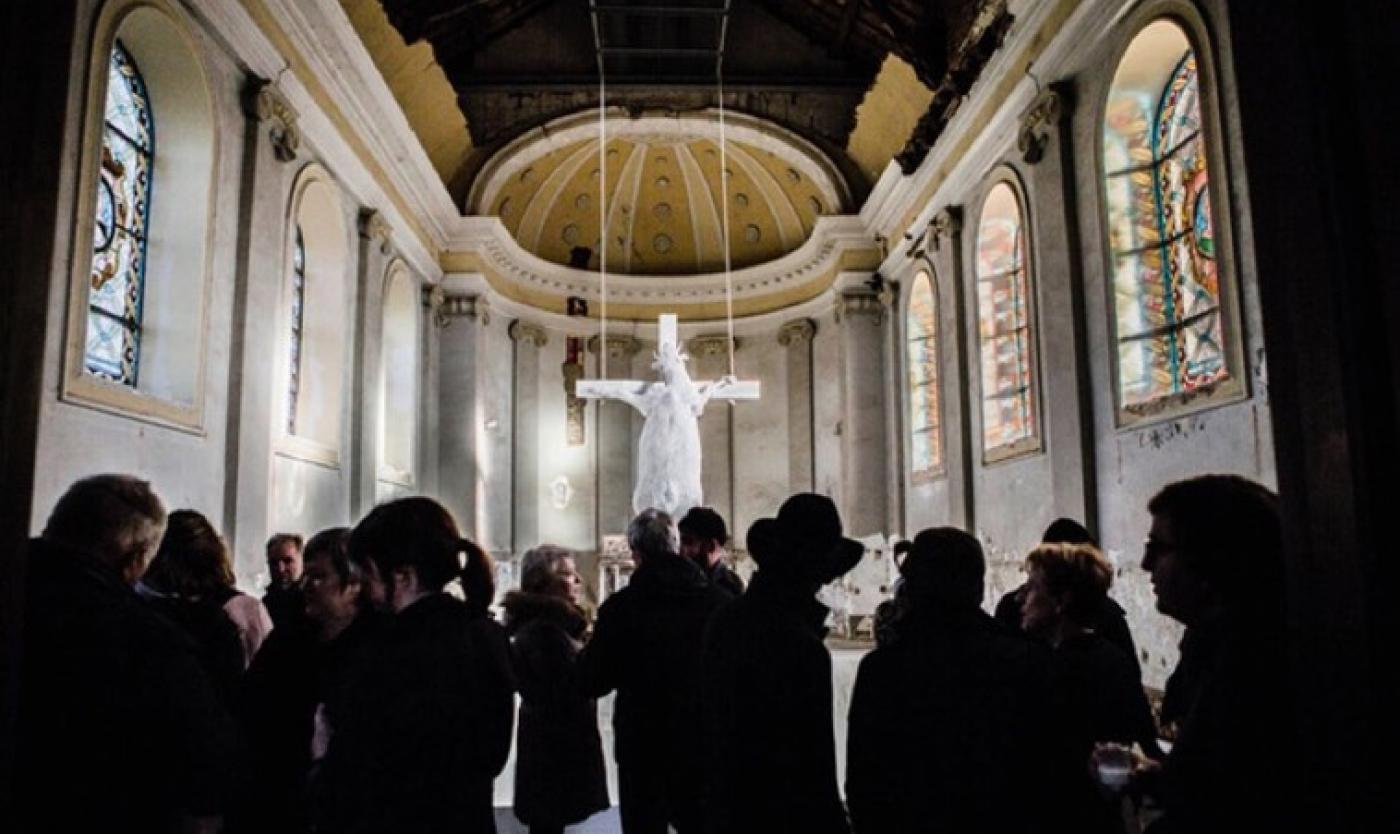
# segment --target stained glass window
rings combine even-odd
[[[1182,27],[1169,20],[1159,20],[1145,27],[1130,45],[1116,73],[1109,97],[1103,134],[1108,235],[1112,262],[1120,405],[1131,412],[1163,398],[1202,390],[1228,377],[1220,300],[1221,295],[1196,56]]]
[[[907,349],[910,416],[912,477],[915,483],[930,481],[942,469],[942,459],[937,336],[936,303],[928,272],[920,272],[915,278],[911,292],[907,322]]]
[[[1024,213],[1016,193],[1005,180],[992,187],[984,205],[978,231],[976,255],[976,277],[984,452],[1013,453],[1035,447],[1037,439],[1033,344]]]
[[[142,310],[155,146],[155,129],[145,82],[136,64],[119,39],[112,49],[109,62],[100,171],[97,186],[92,264],[90,274],[84,367],[88,373],[135,387],[139,366]]]
[[[294,435],[296,428],[297,408],[301,385],[301,378],[305,312],[304,308],[306,283],[306,259],[302,228],[298,225],[295,230],[295,236],[292,261],[291,306],[290,315],[287,415],[286,432]]]

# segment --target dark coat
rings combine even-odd
[[[1129,658],[1140,678],[1141,672],[1137,649],[1123,608],[1110,597],[1106,597],[1090,625],[1094,631],[1120,649]],[[1021,596],[1025,588],[1024,584],[1003,595],[996,606],[994,615],[997,621],[1015,631],[1021,632]]]
[[[275,628],[301,627],[309,627],[309,622],[305,612],[305,597],[301,588],[295,585],[287,588],[268,587],[262,599]]]
[[[831,656],[823,642],[828,609],[810,596],[794,592],[759,570],[744,595],[731,601],[716,614],[706,636],[704,659],[706,732],[710,759],[706,775],[709,831],[719,834],[760,834],[842,834],[850,830],[839,794],[836,774]]]
[[[847,799],[856,834],[900,834],[904,832],[978,832],[1014,834],[1042,830],[1037,819],[1046,810],[1043,780],[1053,757],[1045,706],[1050,698],[1051,673],[1048,650],[1005,628],[978,609],[941,611],[911,606],[893,641],[872,651],[860,663],[849,715]]]
[[[1169,686],[1178,727],[1176,740],[1154,785],[1148,785],[1164,809],[1164,816],[1150,829],[1155,834],[1223,834],[1245,830],[1282,831],[1297,825],[1288,815],[1296,808],[1290,773],[1298,758],[1287,686],[1287,660],[1278,633],[1251,623],[1249,628],[1233,628],[1223,620],[1187,630],[1178,669],[1190,672],[1186,681],[1174,674]]]
[[[388,627],[387,616],[365,610],[334,641],[322,642],[306,622],[276,628],[261,647],[242,682],[238,715],[249,751],[250,777],[245,806],[237,820],[239,831],[274,833],[309,831],[311,821],[308,788],[316,713],[319,708],[330,725],[342,724],[352,681],[357,677]]]
[[[1061,830],[1089,833],[1121,831],[1121,820],[1115,804],[1104,801],[1086,766],[1096,742],[1114,742],[1130,746],[1138,741],[1146,752],[1157,750],[1153,719],[1135,666],[1119,648],[1103,637],[1091,632],[1068,638],[1053,651],[1053,711],[1045,717],[1056,731],[1056,761],[1050,776],[1057,783],[1052,795]]]
[[[734,570],[723,561],[719,561],[705,570],[712,585],[726,592],[731,596],[736,597],[744,593],[745,586],[743,581]]]
[[[223,609],[221,599],[190,599],[143,590],[140,594],[143,600],[162,616],[179,627],[193,642],[200,662],[226,709],[234,711],[239,683],[244,670],[243,645],[236,626]]]
[[[512,640],[512,658],[521,698],[517,746],[514,806],[515,816],[528,825],[559,826],[575,823],[610,806],[597,719],[596,701],[584,694],[578,680],[577,661],[587,623],[584,614],[568,601],[554,596],[516,591],[505,596],[506,629]]]
[[[27,555],[24,623],[15,756],[16,817],[7,823],[6,831],[86,831],[158,833],[175,830],[179,817],[221,815],[234,785],[236,751],[234,724],[217,698],[189,637],[146,605],[115,571],[93,560],[42,541],[34,541]]]
[[[329,751],[322,767],[318,794],[323,832],[434,834],[492,834],[495,830],[491,785],[508,758],[513,727],[514,685],[504,630],[488,617],[472,615],[463,602],[442,592],[418,600],[394,616],[386,634],[352,685],[343,717],[332,729]]]
[[[617,694],[614,711],[615,757],[623,779],[629,773],[654,777],[644,791],[665,791],[663,806],[698,809],[702,768],[700,712],[700,650],[704,629],[712,614],[728,597],[709,584],[701,568],[676,554],[647,558],[632,575],[628,585],[605,600],[600,609],[592,638],[582,653],[580,672],[585,693],[596,698],[616,689]],[[627,806],[634,797],[625,790],[620,798],[624,816],[629,813]]]

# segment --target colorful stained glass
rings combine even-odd
[[[976,255],[977,299],[984,452],[1010,448],[1015,450],[1038,437],[1034,377],[1035,373],[1024,212],[1013,188],[1005,181],[991,188],[979,224]]]
[[[147,244],[155,146],[155,130],[146,87],[139,69],[119,39],[114,45],[110,56],[104,116],[104,131],[96,199],[84,364],[86,372],[134,387],[137,383]]]
[[[301,384],[301,363],[304,333],[304,314],[306,271],[306,262],[304,240],[301,226],[296,226],[292,262],[292,273],[289,348],[287,415],[286,430],[288,434],[294,434],[296,429],[297,407]]]
[[[1221,295],[1196,56],[1184,31],[1173,21],[1159,20],[1144,28],[1129,47],[1115,77],[1107,106],[1104,133],[1105,182],[1118,352],[1118,383],[1121,406],[1131,411],[1167,397],[1200,390],[1229,377],[1220,304]]]
[[[937,335],[936,304],[929,273],[921,272],[916,276],[911,292],[907,323],[907,348],[911,443],[911,466],[913,480],[917,483],[932,479],[942,468],[942,457]]]

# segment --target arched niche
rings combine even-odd
[[[383,298],[382,371],[380,382],[380,408],[379,479],[404,486],[413,486],[415,471],[419,353],[417,285],[413,276],[401,261],[396,261],[388,270]]]
[[[200,48],[183,11],[162,0],[114,0],[103,7],[95,25],[89,59],[74,228],[73,262],[63,380],[63,398],[188,430],[202,430],[209,290],[214,180],[219,149],[218,132]],[[145,94],[153,136],[144,173],[144,246],[135,249],[141,262],[100,257],[111,226],[100,218],[105,171],[124,170],[103,147],[112,135],[108,123],[113,51],[118,43],[137,72]],[[134,301],[123,313],[129,340],[127,362],[121,372],[98,372],[88,344],[94,333],[95,290],[115,269],[139,284]]]
[[[350,261],[348,226],[337,186],[324,169],[312,163],[299,174],[293,192],[287,230],[283,292],[283,373],[278,377],[281,383],[283,451],[327,465],[338,465],[342,440],[343,390],[348,347],[348,288]]]

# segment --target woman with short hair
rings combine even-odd
[[[1028,633],[1041,637],[1054,651],[1054,686],[1053,713],[1046,718],[1058,737],[1058,767],[1053,777],[1059,782],[1052,798],[1058,819],[1056,829],[1089,833],[1121,831],[1121,820],[1116,805],[1101,797],[1086,767],[1096,743],[1140,744],[1145,751],[1157,751],[1151,713],[1135,665],[1121,649],[1095,630],[1113,575],[1112,566],[1098,549],[1090,544],[1040,544],[1025,559],[1028,578],[1022,598],[1022,628]]]
[[[531,834],[560,834],[566,825],[577,823],[609,807],[601,742],[597,727],[596,700],[586,696],[578,682],[576,664],[589,624],[586,612],[580,607],[581,585],[572,550],[547,544],[528,550],[521,560],[521,588],[504,597],[505,627],[512,640],[512,656],[521,698],[515,783],[514,810],[517,818],[530,827]]]

